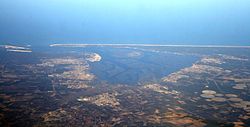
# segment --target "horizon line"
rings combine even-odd
[[[126,43],[122,44],[118,43],[108,43],[104,44],[96,43],[92,44],[88,43],[76,44],[71,43],[65,44],[56,43],[48,45],[51,47],[79,47],[96,46],[128,46],[145,47],[192,47],[197,48],[195,47],[200,48],[250,48],[250,46],[231,45],[183,45],[175,44],[177,45],[169,44],[134,44]]]

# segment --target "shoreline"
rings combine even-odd
[[[235,45],[237,46],[231,45],[172,45],[156,44],[86,44],[88,43],[82,44],[60,44],[54,43],[56,44],[51,44],[48,46],[53,47],[79,47],[96,46],[127,46],[144,47],[183,47],[200,48],[250,48],[250,46],[239,46]]]

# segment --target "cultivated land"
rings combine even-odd
[[[222,126],[233,126],[242,127],[250,125],[250,54],[249,47],[238,47],[229,46],[223,47],[175,46],[118,44],[82,44],[78,45],[64,44],[51,45],[50,50],[38,51],[32,48],[12,46],[3,46],[0,50],[1,55],[0,68],[0,126],[108,126],[181,126],[185,127]],[[9,52],[8,49],[21,50],[32,50],[32,52]],[[176,66],[181,67],[169,71]]]

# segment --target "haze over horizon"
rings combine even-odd
[[[0,0],[0,44],[7,43],[38,45],[58,43],[133,43],[158,44],[209,45],[250,45],[250,1],[244,0],[202,0],[204,1],[196,0],[133,0],[76,0],[72,1],[68,0],[15,0]]]

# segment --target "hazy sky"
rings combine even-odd
[[[250,45],[250,0],[0,0],[0,43],[4,42],[34,44],[67,43],[150,43],[173,44],[205,44],[240,45]]]

